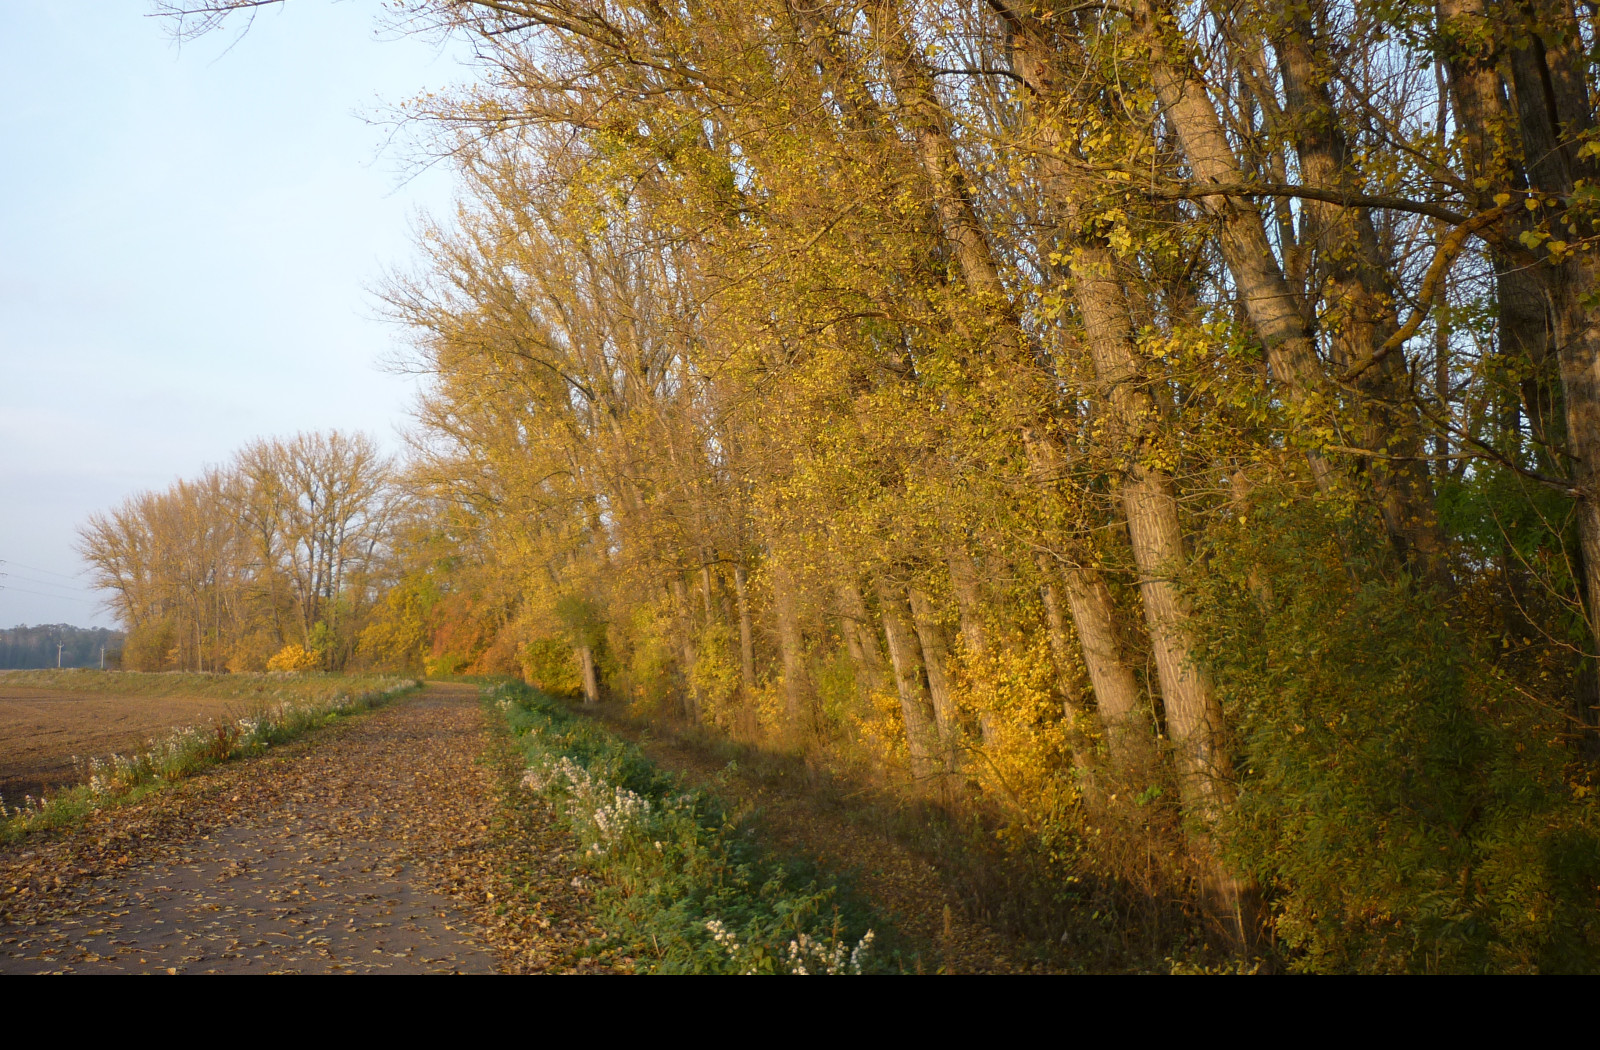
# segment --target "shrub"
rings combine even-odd
[[[1593,904],[1600,873],[1600,815],[1564,731],[1562,703],[1512,686],[1496,666],[1480,633],[1456,624],[1454,608],[1402,578],[1386,579],[1380,571],[1350,574],[1351,542],[1337,518],[1316,506],[1264,501],[1243,542],[1222,546],[1199,593],[1211,640],[1207,659],[1239,739],[1241,791],[1223,829],[1232,864],[1255,875],[1269,895],[1277,934],[1293,951],[1291,965],[1307,970],[1376,971],[1592,970],[1600,966],[1600,916]],[[1268,590],[1259,580],[1294,581]]]
[[[279,650],[267,663],[267,670],[273,672],[297,673],[315,670],[321,665],[318,654],[296,643],[291,643]]]
[[[558,636],[534,639],[523,647],[520,661],[524,681],[536,689],[551,695],[569,697],[579,695],[582,689],[579,668],[570,643]]]

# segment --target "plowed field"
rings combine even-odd
[[[40,795],[46,789],[80,780],[74,770],[73,756],[84,759],[133,750],[177,727],[210,721],[215,716],[246,715],[246,701],[211,697],[123,695],[16,686],[0,683],[0,794],[10,806],[21,803],[25,794]]]

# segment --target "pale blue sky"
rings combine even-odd
[[[63,622],[111,625],[81,579],[72,530],[89,513],[224,460],[251,437],[333,427],[368,430],[392,448],[412,394],[412,384],[377,367],[404,335],[379,319],[370,291],[386,269],[410,266],[412,221],[419,210],[448,211],[451,179],[442,169],[408,177],[405,151],[383,148],[387,132],[363,118],[382,118],[385,106],[469,76],[451,51],[377,32],[378,3],[299,0],[261,14],[241,40],[227,33],[176,47],[143,0],[66,4],[0,0],[0,289],[0,561],[0,624]]]

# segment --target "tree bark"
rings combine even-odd
[[[1403,353],[1390,353],[1355,379],[1359,397],[1354,407],[1361,448],[1386,451],[1386,455],[1373,458],[1367,469],[1385,528],[1397,552],[1423,578],[1448,591],[1454,586],[1448,559],[1448,542],[1437,516],[1432,479],[1426,466],[1421,419],[1411,395]],[[1325,297],[1332,306],[1324,317],[1343,369],[1376,354],[1400,328],[1396,293],[1369,209],[1308,200],[1300,202],[1307,220],[1302,241],[1317,239],[1332,285]],[[1305,185],[1357,193],[1353,160],[1335,104],[1318,69],[1315,27],[1301,8],[1288,14],[1286,29],[1273,41],[1284,86],[1286,109],[1295,119],[1291,132]]]
[[[1057,671],[1058,690],[1063,699],[1063,715],[1075,725],[1080,725],[1085,711],[1085,699],[1071,659],[1071,641],[1068,635],[1067,615],[1061,606],[1061,597],[1053,567],[1045,556],[1040,555],[1036,561],[1042,576],[1040,594],[1044,608],[1048,640]]]
[[[697,659],[692,612],[686,586],[681,574],[674,574],[672,581],[672,597],[678,629],[683,682],[683,710],[688,721],[693,725],[700,724],[703,716],[698,688],[694,685],[694,670]]]
[[[1596,125],[1584,78],[1584,57],[1572,44],[1583,36],[1569,9],[1539,0],[1518,8],[1491,8],[1480,0],[1440,0],[1439,13],[1451,102],[1466,145],[1467,177],[1485,197],[1518,190],[1518,179],[1525,179],[1529,189],[1560,202],[1570,196],[1580,179],[1593,186],[1600,175],[1594,160],[1577,157],[1578,146]],[[1584,304],[1600,298],[1600,267],[1591,251],[1560,258],[1545,255],[1534,264],[1506,268],[1516,275],[1500,282],[1502,312],[1520,322],[1501,331],[1502,348],[1528,353],[1537,367],[1552,350],[1557,358],[1564,446],[1575,507],[1580,556],[1574,560],[1594,656],[1600,649],[1600,497],[1600,311]],[[1516,214],[1500,238],[1506,243],[1531,220]],[[1499,75],[1508,69],[1516,112],[1512,112]],[[1577,702],[1584,723],[1593,714],[1581,689]],[[1542,301],[1544,332],[1538,330],[1536,301]],[[1592,237],[1596,230],[1584,227],[1578,234]],[[1537,395],[1530,400],[1541,407],[1547,399]]]
[[[593,650],[590,645],[585,644],[578,647],[578,652],[582,681],[582,686],[585,703],[597,703],[600,698],[595,660]]]
[[[1220,744],[1223,734],[1222,712],[1210,682],[1191,658],[1196,646],[1189,625],[1193,616],[1174,578],[1186,561],[1181,525],[1169,477],[1147,465],[1157,412],[1138,375],[1133,329],[1109,249],[1080,243],[1072,252],[1070,265],[1074,291],[1099,382],[1114,420],[1113,436],[1123,444],[1126,464],[1117,486],[1137,567],[1143,610],[1155,660],[1169,735],[1173,744],[1186,808],[1209,826],[1217,820],[1228,799],[1231,770]]]
[[[787,730],[792,744],[805,745],[812,739],[815,729],[804,665],[803,636],[796,607],[793,581],[787,570],[780,565],[775,565],[772,572],[773,608],[778,634]]]
[[[946,562],[958,611],[961,638],[966,649],[974,655],[984,655],[988,649],[988,631],[984,614],[983,588],[979,566],[965,543],[953,540],[947,548]]]
[[[1097,570],[1084,566],[1067,566],[1060,573],[1090,677],[1111,764],[1118,776],[1138,788],[1147,785],[1154,771],[1155,757],[1152,719],[1124,650],[1115,622],[1111,593]]]
[[[962,734],[955,699],[947,676],[948,641],[936,608],[925,592],[913,585],[907,592],[915,631],[922,653],[922,662],[934,713],[939,742],[939,758],[947,772],[954,773],[959,765]]]
[[[859,682],[864,692],[880,691],[889,686],[882,650],[878,643],[877,632],[858,586],[853,579],[839,581],[836,587],[842,632],[859,677]]]
[[[921,658],[921,649],[912,628],[905,591],[886,581],[878,581],[878,602],[901,708],[913,779],[925,783],[944,772],[937,757],[940,749],[934,709],[929,694]]]
[[[957,540],[948,544],[946,561],[958,610],[961,641],[968,661],[986,656],[989,648],[988,628],[984,611],[983,586],[979,566],[965,543]],[[994,745],[998,739],[994,712],[983,710],[977,713],[982,741],[986,747]]]
[[[748,582],[746,570],[742,563],[737,563],[734,569],[735,594],[739,631],[740,655],[740,679],[742,723],[741,730],[749,740],[755,738],[758,725],[756,714],[756,682],[753,637],[753,624],[748,592]]]

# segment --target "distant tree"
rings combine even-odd
[[[165,491],[138,494],[109,512],[92,515],[79,532],[79,549],[128,634],[124,665],[130,669],[259,670],[289,643],[316,654],[323,667],[337,670],[349,657],[390,573],[391,466],[370,437],[334,431],[252,443],[226,467],[211,470],[195,481],[179,481]]]
[[[35,625],[20,625],[0,632],[0,669],[52,668],[58,666],[58,644],[60,666],[67,668],[99,668],[103,650],[107,656],[107,666],[111,668],[118,657],[125,637],[122,632],[104,628],[82,628],[66,624]]]

